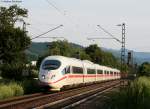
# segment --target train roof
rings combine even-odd
[[[83,64],[87,66],[91,65],[96,66],[96,68],[110,69],[112,70],[119,71],[118,69],[105,66],[97,64],[94,63],[88,60],[82,60],[74,58],[68,57],[57,55],[52,55],[54,56],[49,56],[44,59],[45,60],[52,59],[56,59],[61,60],[59,61],[65,60],[66,63],[70,63],[72,65],[76,65],[81,66]]]

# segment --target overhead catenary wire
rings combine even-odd
[[[40,37],[41,36],[42,36],[52,31],[61,27],[62,26],[64,25],[60,25],[52,29],[47,31],[48,32],[45,32],[30,39],[32,40]],[[63,15],[66,15],[64,14],[63,14],[59,8],[58,8],[53,4],[47,0],[44,0],[48,2],[47,3],[57,10],[57,11]],[[35,29],[39,31],[41,31],[41,30],[36,28],[32,26],[31,28]],[[36,21],[35,18],[34,21]]]
[[[109,32],[102,27],[101,25],[97,25],[98,27],[110,36],[114,39],[120,43],[122,43],[122,41],[117,38]]]
[[[66,15],[68,14],[65,14],[65,11],[63,11],[60,9],[55,5],[53,5],[55,4],[51,2],[48,0],[44,0],[50,5],[48,6],[52,7],[65,18],[66,18],[66,21],[67,19],[70,23],[71,24],[77,25],[73,23],[75,22],[71,21],[73,20],[71,19],[67,16]]]
[[[63,26],[64,25],[60,25],[52,29],[48,30],[48,31],[36,36],[30,40],[32,40],[38,38],[41,36],[42,36],[50,32],[59,28]]]
[[[61,13],[63,12],[58,8],[51,2],[49,0],[45,0],[48,4],[57,10],[60,14],[65,15],[65,13]]]
[[[60,9],[55,5],[54,6],[54,2],[53,4],[50,0],[44,0],[50,5],[48,6],[55,8],[53,9],[57,9],[55,10],[62,15],[69,23],[75,27],[78,32],[78,27],[77,29],[76,25],[72,19],[71,20],[69,16],[65,16],[68,15],[64,12],[66,11],[63,11]]]
[[[49,36],[51,37],[38,37],[41,38],[48,38],[57,39],[61,39],[68,40],[64,38],[66,37],[55,37],[51,36],[53,37]]]
[[[115,38],[111,38],[101,37],[91,37],[93,38],[87,37],[88,40],[99,39],[113,39]]]
[[[39,32],[39,31],[42,32],[43,32],[43,31],[36,27],[32,25],[31,25],[27,27],[30,28],[31,28]]]

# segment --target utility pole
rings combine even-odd
[[[22,29],[24,33],[24,36],[27,31],[26,30],[26,26],[31,24],[24,22],[26,21],[23,21],[23,25]]]
[[[25,32],[26,28],[26,24],[23,20],[23,32]]]
[[[121,26],[122,28],[122,38],[121,45],[122,43],[121,50],[121,71],[123,74],[124,69],[125,71],[125,66],[126,62],[125,57],[126,53],[125,48],[125,32],[126,28],[125,27],[125,23],[121,23],[123,24],[119,24],[116,26]]]
[[[125,23],[122,23],[122,25],[118,25],[118,26],[122,26],[122,42],[121,55],[121,72],[123,72],[124,68],[125,63],[126,65],[125,54]]]
[[[123,72],[125,67],[123,66],[126,64],[125,53],[126,53],[125,48],[125,23],[121,23],[123,24],[119,24],[116,26],[121,26],[122,28],[122,40],[121,40],[117,38],[106,30],[101,26],[99,25],[97,25],[98,27],[110,36],[112,37],[108,38],[102,37],[96,38],[98,37],[94,38],[86,38],[89,40],[93,40],[97,39],[95,40],[102,39],[113,39],[120,43],[121,45],[121,64],[120,69],[122,74]]]
[[[31,24],[25,22],[24,20],[23,22],[23,28],[22,26],[23,34],[24,38],[25,36],[27,31],[26,30],[26,26]],[[25,46],[26,44],[26,39],[25,41]]]
[[[25,37],[25,32],[26,34],[25,30],[26,32],[26,24],[23,20],[23,28],[22,26],[23,33],[23,37]],[[25,41],[26,43],[26,40]]]
[[[121,23],[123,24],[119,24],[116,26],[121,26],[122,28],[122,40],[120,40],[114,36],[106,30],[99,25],[97,25],[98,27],[110,36],[118,42],[121,43],[121,70],[122,74],[125,67],[123,66],[126,64],[125,59],[125,23]]]
[[[122,28],[122,40],[120,40],[106,30],[102,27],[99,25],[97,25],[98,27],[110,36],[112,37],[110,38],[88,38],[88,40],[102,39],[114,39],[121,44],[121,68],[120,66],[121,74],[121,78],[124,79],[123,76],[124,78],[123,70],[124,72],[125,68],[124,70],[126,62],[124,61],[126,61],[125,58],[125,51],[126,53],[125,48],[125,23],[123,23],[116,26],[121,26]],[[121,84],[124,88],[124,80],[123,80],[121,81],[120,82],[120,86]]]

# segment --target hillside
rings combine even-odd
[[[133,51],[134,62],[139,63],[137,64],[142,64],[142,63],[147,61],[150,62],[150,52],[139,52]],[[101,48],[105,51],[108,51],[112,53],[113,53],[114,56],[119,57],[120,57],[120,51],[118,50],[105,48]],[[127,52],[130,50],[126,50],[126,55],[127,57]]]
[[[38,56],[40,56],[46,53],[47,51],[48,53],[48,45],[50,45],[50,43],[46,42],[32,42],[32,44],[30,46],[26,51],[26,52],[28,56],[29,60],[37,60]],[[150,52],[139,52],[133,51],[134,61],[138,63],[139,64],[140,64],[146,61],[150,62]],[[118,57],[120,57],[120,52],[119,50],[104,48],[102,48],[102,50],[110,52],[115,56]],[[83,46],[73,43],[71,43],[71,45],[77,48],[84,48]]]
[[[39,56],[41,56],[47,52],[48,52],[48,46],[52,43],[46,42],[32,42],[28,49],[26,51],[27,56],[28,54],[28,59],[31,60],[37,60]],[[69,43],[72,44],[70,45],[76,48],[85,48],[81,46],[73,43]]]

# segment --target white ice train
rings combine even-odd
[[[43,60],[41,64],[40,69],[39,75],[40,85],[45,87],[47,86],[51,88],[51,90],[59,90],[66,86],[72,86],[77,84],[88,83],[103,81],[110,80],[119,79],[120,77],[120,71],[117,69],[112,68],[95,64],[94,63],[87,60],[81,60],[73,58],[70,58],[62,56],[48,56]]]

